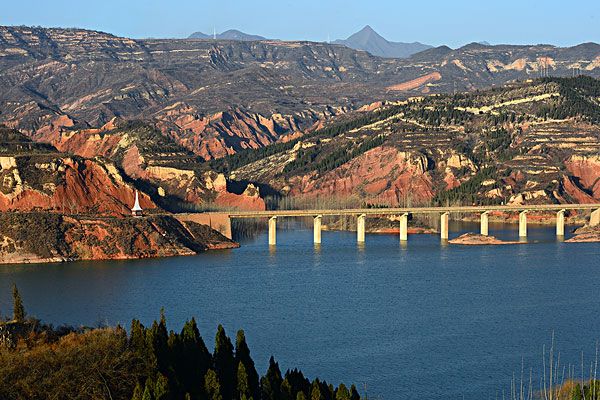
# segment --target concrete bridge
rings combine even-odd
[[[549,205],[465,206],[443,207],[373,208],[365,209],[354,209],[292,210],[254,211],[243,211],[191,214],[179,214],[177,218],[208,224],[201,221],[208,221],[210,226],[218,230],[226,236],[231,238],[231,219],[236,218],[268,218],[269,245],[276,245],[276,226],[278,217],[314,217],[314,243],[321,244],[321,229],[323,216],[353,216],[357,218],[357,242],[365,242],[365,224],[367,216],[386,216],[395,215],[400,217],[399,226],[400,240],[405,242],[408,238],[408,217],[412,214],[438,214],[440,219],[440,235],[442,240],[447,240],[449,236],[448,222],[450,213],[480,213],[480,233],[487,236],[489,232],[488,223],[490,212],[519,213],[519,238],[527,238],[527,214],[533,212],[556,212],[556,233],[559,237],[565,235],[565,211],[590,211],[590,226],[600,226],[600,204],[553,204]]]

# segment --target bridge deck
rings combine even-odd
[[[324,215],[348,215],[355,216],[364,214],[367,215],[384,215],[419,214],[464,213],[479,213],[489,211],[513,212],[532,211],[550,211],[573,210],[595,210],[600,209],[600,204],[554,204],[550,205],[541,205],[475,206],[431,207],[384,208],[353,209],[335,210],[331,209],[313,210],[283,210],[261,211],[246,211],[224,212],[231,218],[260,218],[281,217],[296,217]]]

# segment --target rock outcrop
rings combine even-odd
[[[588,225],[576,229],[575,236],[565,241],[571,243],[581,243],[600,242],[600,227],[598,226],[592,227]]]
[[[189,222],[181,222],[172,217],[164,216],[155,216],[136,218],[110,218],[66,216],[59,214],[37,213],[0,213],[0,263],[30,263],[59,262],[77,260],[128,259],[191,255],[210,249],[225,249],[239,246],[207,226]]]
[[[493,236],[488,236],[477,234],[471,233],[467,233],[462,235],[457,238],[449,240],[448,243],[458,245],[501,245],[516,244],[520,244],[523,242],[513,241],[503,241]]]
[[[56,155],[38,156],[0,157],[0,211],[26,211],[39,210],[68,213],[92,213],[112,215],[128,215],[134,201],[135,189],[131,184],[126,182],[118,170],[111,164],[98,159],[94,160]],[[156,209],[156,205],[146,194],[140,193],[140,204],[145,209]]]
[[[225,176],[208,170],[201,164],[204,160],[199,158],[190,151],[165,137],[160,132],[148,125],[139,123],[128,123],[124,121],[113,120],[100,129],[62,130],[47,135],[43,138],[61,151],[71,153],[84,157],[99,157],[112,160],[131,179],[143,180],[156,188],[156,194],[170,203],[182,202],[184,207],[199,208],[210,206],[256,210],[262,210],[266,207],[256,188],[249,188],[244,192],[236,194],[228,190]],[[169,204],[164,204],[167,209]]]
[[[596,155],[589,155],[589,156],[575,154],[565,161],[565,165],[569,172],[573,174],[573,176],[577,178],[580,184],[588,192],[587,196],[595,200],[600,200],[600,156]]]
[[[392,147],[384,147],[373,149],[333,170],[320,176],[306,175],[292,180],[292,189],[290,194],[295,195],[332,197],[336,196],[347,197],[360,193],[365,200],[374,204],[385,204],[392,205],[405,204],[409,200],[416,203],[430,201],[434,195],[432,180],[428,172],[428,159],[422,155],[401,151]]]

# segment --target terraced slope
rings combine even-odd
[[[512,84],[502,88],[463,94],[425,97],[403,102],[389,103],[374,111],[349,115],[338,124],[284,144],[272,146],[255,153],[239,153],[212,165],[230,172],[233,177],[269,185],[282,194],[305,197],[353,197],[364,203],[380,205],[471,203],[507,203],[590,202],[600,200],[600,129],[598,125],[600,82],[589,77],[571,78],[552,78]]]

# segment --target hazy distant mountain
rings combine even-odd
[[[225,40],[248,41],[255,41],[266,40],[266,38],[261,36],[255,35],[247,34],[238,30],[232,29],[215,35],[217,39]],[[195,32],[188,37],[194,39],[212,39],[214,35],[206,34],[199,32]]]
[[[406,58],[414,54],[433,47],[428,45],[417,42],[411,43],[391,42],[382,37],[369,26],[367,24],[363,29],[344,40],[336,40],[334,44],[341,44],[354,49],[366,51],[374,55],[389,58]]]

